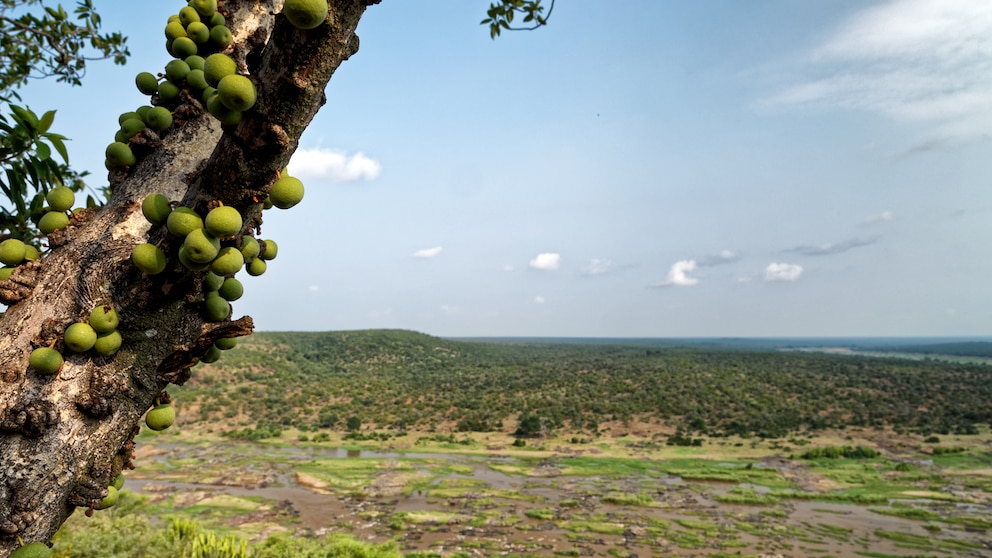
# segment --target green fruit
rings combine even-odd
[[[185,238],[182,248],[185,252],[187,258],[190,262],[198,264],[208,264],[216,258],[220,249],[220,240],[202,228],[198,228],[191,231]]]
[[[224,276],[235,275],[245,264],[243,256],[239,250],[233,247],[225,247],[220,250],[217,256],[210,265],[210,270],[219,275]]]
[[[328,14],[328,7],[327,0],[286,0],[282,12],[289,20],[291,24],[298,28],[305,29],[312,29],[324,22]]]
[[[201,19],[199,14],[193,7],[187,6],[179,10],[179,15],[180,21],[184,26],[188,27],[191,23],[196,22],[200,22]]]
[[[123,113],[119,115],[118,122],[121,126],[127,120],[136,118],[140,119],[141,118],[139,113],[135,111]]]
[[[215,53],[206,58],[204,66],[204,73],[208,84],[213,87],[217,87],[218,83],[225,77],[236,73],[237,67],[235,61],[225,54],[219,53]]]
[[[189,0],[189,6],[195,9],[201,18],[210,18],[216,13],[217,7],[217,0]]]
[[[229,350],[234,348],[237,344],[237,338],[222,338],[217,340],[214,344],[214,346],[221,350]]]
[[[229,302],[223,298],[216,292],[209,292],[205,299],[205,314],[207,319],[214,322],[226,320],[231,315],[231,306]]]
[[[89,315],[88,322],[93,329],[98,333],[106,333],[115,330],[119,324],[119,318],[115,309],[108,305],[100,305],[93,309]]]
[[[25,244],[25,254],[24,261],[35,261],[41,257],[41,253],[37,248],[29,244]]]
[[[216,88],[208,86],[208,87],[204,89],[201,95],[201,99],[205,106],[207,105],[209,100],[216,95]]]
[[[172,60],[165,67],[166,78],[173,83],[179,83],[185,79],[190,70],[189,64],[182,60]]]
[[[298,179],[289,175],[283,174],[270,189],[269,198],[275,207],[282,209],[288,209],[294,206],[302,200],[304,196],[304,187],[302,182]]]
[[[9,279],[16,267],[5,267],[0,268],[0,281],[3,281]]]
[[[156,76],[149,72],[141,72],[135,77],[136,86],[141,93],[147,95],[152,95],[158,92],[158,80]]]
[[[221,102],[218,95],[216,93],[207,100],[207,105],[208,111],[220,121],[222,125],[232,126],[238,124],[242,117],[242,112],[230,109]]]
[[[67,348],[75,352],[83,352],[87,351],[93,347],[97,338],[97,332],[87,323],[78,322],[70,325],[65,331],[63,340]]]
[[[107,161],[114,168],[134,165],[136,162],[136,158],[128,145],[120,142],[114,142],[107,147],[105,152]]]
[[[140,118],[130,118],[124,121],[121,126],[122,137],[123,137],[125,141],[130,139],[139,132],[146,127],[145,121]],[[134,116],[138,116],[136,112]]]
[[[244,292],[244,288],[241,282],[234,278],[226,278],[217,292],[223,298],[229,301],[235,301],[242,297]]]
[[[93,348],[99,354],[103,356],[111,356],[118,351],[122,344],[122,336],[116,329],[108,332],[98,334],[98,335]]]
[[[208,363],[212,363],[218,361],[221,356],[221,350],[213,344],[201,358],[201,362]]]
[[[228,206],[219,206],[209,211],[205,219],[205,227],[208,232],[219,238],[227,238],[235,235],[241,231],[243,223],[240,212],[235,208]]]
[[[75,196],[72,190],[63,186],[59,186],[50,190],[46,196],[46,200],[51,210],[61,212],[70,210],[75,202]]]
[[[198,91],[202,91],[209,87],[205,79],[204,74],[202,69],[193,69],[186,75],[186,81],[193,90]]]
[[[103,510],[111,507],[118,502],[119,496],[117,488],[111,485],[112,486],[108,486],[108,495],[102,499],[100,503],[96,508],[98,510]]]
[[[194,211],[188,207],[180,206],[174,209],[169,215],[166,221],[169,232],[175,236],[184,237],[194,230],[202,228],[203,224],[202,218]]]
[[[46,235],[58,230],[65,228],[68,224],[69,220],[68,216],[61,212],[50,211],[45,213],[39,221],[38,224],[39,231]]]
[[[175,420],[175,409],[169,404],[158,404],[146,413],[145,421],[147,426],[151,429],[157,431],[163,430],[171,426]]]
[[[250,262],[258,256],[260,249],[258,241],[254,237],[248,236],[244,236],[242,239],[242,246],[241,251],[246,262]]]
[[[208,293],[214,291],[218,291],[224,282],[225,278],[212,272],[208,272],[203,279],[203,290]]]
[[[165,253],[159,248],[153,244],[146,243],[137,245],[132,249],[131,260],[140,271],[149,275],[153,275],[163,272],[167,265],[167,259]]]
[[[125,482],[125,478],[122,473],[119,473],[112,482],[111,486],[119,490],[122,488]]]
[[[173,120],[171,112],[167,108],[160,106],[151,109],[147,112],[146,121],[149,127],[156,131],[160,132],[169,128],[172,124]]]
[[[183,59],[197,54],[199,49],[196,42],[192,39],[188,37],[179,37],[171,43],[171,52],[175,58]]]
[[[223,15],[219,12],[215,12],[211,17],[209,23],[210,27],[222,26],[226,26],[226,20]]]
[[[33,542],[26,545],[18,547],[9,554],[9,558],[49,558],[52,553],[51,549],[45,544],[41,542]]]
[[[266,271],[267,265],[266,261],[260,258],[256,258],[250,261],[246,268],[247,273],[251,276],[258,276],[262,275]]]
[[[278,251],[278,246],[275,241],[271,240],[264,240],[265,248],[260,252],[259,258],[266,260],[273,260],[276,258]]]
[[[187,37],[185,26],[178,20],[169,22],[165,28],[165,35],[168,41],[173,42],[178,38]]]
[[[146,121],[147,125],[147,120],[146,116],[149,110],[150,110],[154,107],[148,105],[144,105],[139,107],[134,111],[141,119]]]
[[[153,224],[161,224],[165,222],[172,211],[169,201],[165,196],[159,193],[154,193],[147,196],[142,203],[142,213],[149,222]]]
[[[257,98],[256,93],[255,86],[248,77],[236,74],[231,74],[222,78],[217,85],[218,95],[222,103],[231,110],[240,111],[244,111],[250,109],[255,103]]]
[[[116,142],[127,143],[129,139],[126,134],[123,130],[119,130],[115,133],[114,140]]]
[[[187,34],[193,41],[199,44],[203,44],[210,40],[210,28],[205,24],[201,22],[192,22],[186,27]]]
[[[178,259],[183,266],[192,271],[204,271],[210,268],[210,263],[202,263],[192,262],[189,258],[187,253],[182,246],[178,251]]]
[[[29,363],[30,367],[39,372],[45,374],[55,374],[60,370],[63,364],[63,359],[61,354],[54,349],[46,347],[41,347],[32,351],[29,358]]]
[[[26,245],[20,240],[11,238],[0,242],[0,263],[10,266],[16,266],[23,262],[26,254]]]
[[[232,42],[233,37],[231,32],[225,25],[221,24],[219,25],[214,25],[210,30],[209,42],[211,46],[219,50],[225,49]]]
[[[198,55],[193,55],[186,58],[185,61],[187,63],[191,70],[204,70],[205,59]]]

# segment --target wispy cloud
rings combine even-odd
[[[971,0],[894,0],[860,10],[807,55],[802,70],[807,77],[766,100],[771,105],[810,105],[835,106],[881,113],[893,119],[931,122],[942,126],[941,137],[984,134],[992,120],[992,81],[987,77],[992,71],[992,2]],[[918,144],[921,150],[932,149],[938,140]]]
[[[533,298],[534,303],[539,304],[543,304],[547,303],[547,299],[544,296],[538,295]]]
[[[799,279],[803,271],[803,267],[797,264],[783,263],[771,263],[764,269],[763,277],[765,281],[795,281]]]
[[[561,258],[560,254],[556,253],[540,253],[529,262],[529,267],[533,269],[548,271],[556,270],[560,268]]]
[[[887,210],[868,217],[861,221],[860,224],[869,226],[887,223],[893,221],[895,217],[892,211]]]
[[[723,250],[718,253],[704,256],[698,259],[697,262],[699,266],[714,266],[732,263],[740,260],[742,256],[738,253],[730,250]]]
[[[294,153],[289,165],[289,170],[293,175],[303,179],[325,179],[334,182],[369,181],[376,179],[381,174],[381,164],[377,161],[360,152],[350,155],[340,150],[319,148],[299,149]]]
[[[859,238],[851,239],[837,243],[828,243],[815,246],[805,245],[798,246],[784,250],[784,252],[791,253],[796,253],[807,256],[819,256],[832,255],[846,252],[855,248],[871,245],[877,242],[879,238],[876,237],[872,238]]]
[[[422,249],[417,251],[412,254],[412,257],[417,258],[427,259],[434,258],[442,252],[443,248],[439,246],[430,248]]]
[[[699,283],[699,279],[690,275],[697,270],[697,262],[694,260],[682,260],[674,263],[669,270],[664,281],[651,286],[656,287],[685,286],[693,286]]]
[[[608,259],[593,258],[582,270],[582,274],[588,276],[602,275],[608,273],[617,269],[616,263]]]

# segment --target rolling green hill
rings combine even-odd
[[[409,331],[372,330],[318,333],[257,333],[226,353],[218,363],[195,366],[190,382],[172,393],[187,410],[186,421],[260,438],[286,428],[343,430],[361,423],[362,429],[496,431],[515,425],[520,417],[540,417],[553,428],[594,433],[605,423],[637,419],[678,427],[685,433],[734,434],[776,437],[801,431],[852,426],[892,427],[924,433],[971,432],[977,424],[992,422],[992,368],[981,365],[783,352],[743,352],[598,344],[488,343],[447,340]]]

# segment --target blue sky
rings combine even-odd
[[[988,285],[991,271],[992,3],[961,0],[674,2],[558,0],[548,28],[489,39],[484,0],[386,1],[368,10],[359,28],[362,49],[342,66],[327,89],[328,101],[306,133],[290,168],[308,187],[305,202],[286,212],[267,212],[262,236],[279,241],[280,254],[261,278],[245,277],[246,296],[234,304],[236,313],[251,314],[259,330],[406,328],[444,336],[837,336],[988,335],[992,308]],[[132,84],[136,72],[160,70],[168,60],[160,28],[182,2],[145,2],[139,18],[121,1],[95,1],[108,29],[126,32],[133,56],[126,67],[94,63],[81,89],[45,81],[30,85],[25,98],[37,112],[59,107],[56,129],[69,136],[72,162],[93,172],[93,185],[106,183],[101,154],[116,130],[116,115],[146,102]]]

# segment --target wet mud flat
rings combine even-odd
[[[834,474],[779,456],[745,460],[738,459],[582,456],[572,452],[545,452],[533,456],[513,454],[351,451],[312,445],[282,447],[247,443],[186,444],[173,442],[145,444],[139,451],[139,464],[124,487],[150,498],[149,512],[158,516],[189,515],[209,526],[256,540],[284,531],[304,538],[344,531],[369,542],[395,541],[405,553],[447,556],[821,556],[844,557],[867,556],[992,556],[992,470],[972,469],[960,475],[916,465],[908,475],[890,474],[891,464],[880,462],[854,464]],[[871,486],[871,498],[857,490]]]

